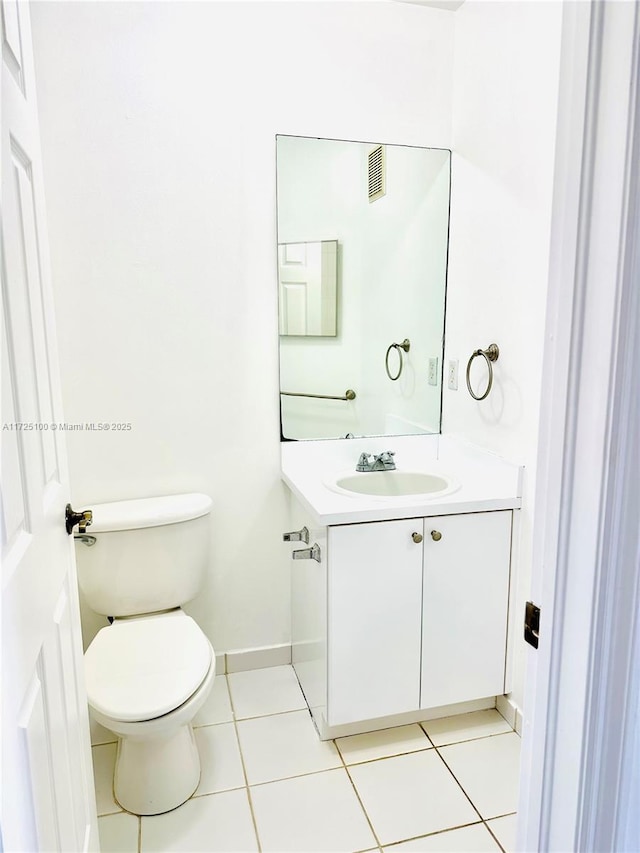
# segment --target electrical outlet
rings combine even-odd
[[[451,390],[458,390],[458,359],[450,359],[448,363],[448,388]]]
[[[435,386],[438,384],[438,357],[429,358],[428,365],[428,384]]]

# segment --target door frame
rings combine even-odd
[[[632,764],[640,758],[640,621],[638,603],[640,588],[640,502],[637,473],[640,469],[640,205],[637,189],[640,185],[640,6],[633,2],[564,2],[556,161],[535,515],[532,597],[542,607],[539,650],[528,650],[517,850],[624,850],[640,837],[640,819],[632,810],[640,797],[640,779]]]

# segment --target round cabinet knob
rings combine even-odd
[[[412,534],[412,538],[415,543],[421,543],[423,540],[423,535],[417,532],[413,532]]]
[[[439,531],[435,530],[431,530],[431,536],[434,541],[440,541],[442,537],[442,535]]]

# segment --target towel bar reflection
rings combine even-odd
[[[356,393],[353,389],[348,389],[343,396],[338,396],[318,394],[291,392],[280,391],[282,396],[288,396],[321,399],[345,401],[353,401],[356,397]]]
[[[402,373],[404,364],[402,351],[409,352],[410,348],[410,340],[406,338],[402,343],[392,343],[387,349],[385,357],[385,368],[388,378],[392,381],[396,381]],[[396,350],[399,360],[396,375],[392,375],[389,365],[389,355],[394,348]]]

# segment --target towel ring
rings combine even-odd
[[[410,340],[406,338],[402,343],[393,343],[388,347],[385,358],[385,367],[387,375],[391,381],[396,381],[402,373],[403,367],[403,359],[402,350],[407,353],[410,349]],[[389,367],[389,355],[392,349],[396,349],[399,357],[399,364],[397,374],[392,377]]]
[[[473,352],[468,362],[466,372],[466,381],[468,390],[473,399],[480,401],[485,399],[491,391],[493,380],[493,369],[492,362],[498,361],[499,353],[498,345],[494,343],[489,346],[486,350],[479,349]],[[481,396],[477,396],[472,389],[470,381],[470,371],[473,360],[479,356],[484,357],[488,368],[488,380],[486,390]]]

